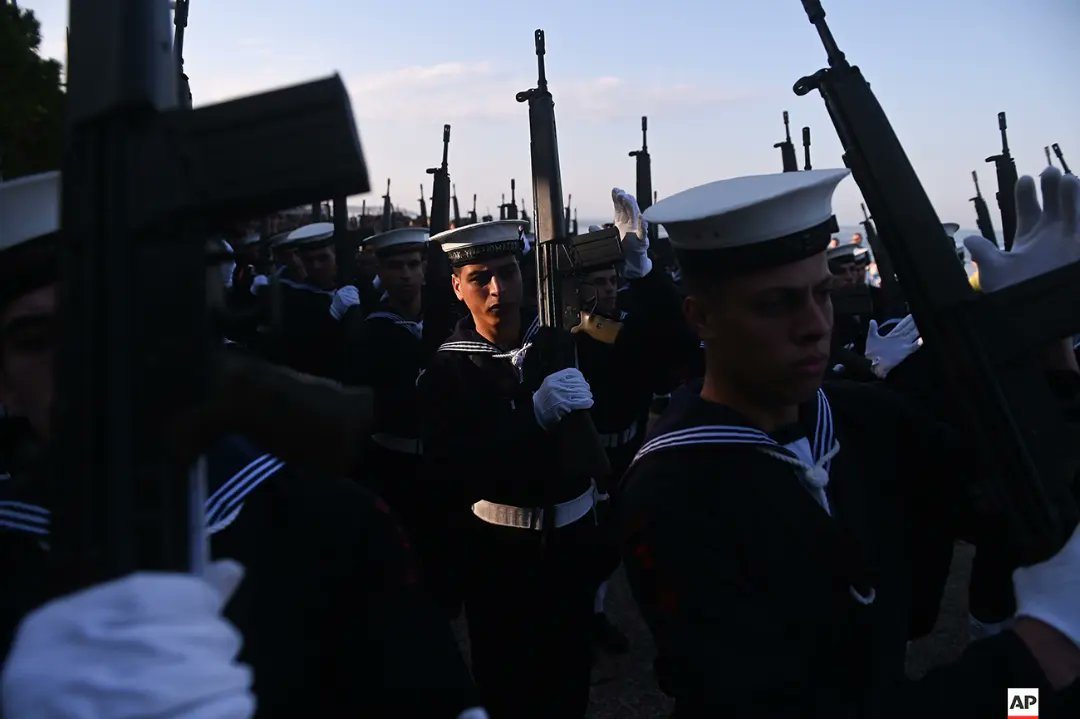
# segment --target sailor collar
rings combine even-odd
[[[422,317],[419,321],[408,320],[392,310],[387,303],[383,303],[378,309],[370,313],[365,319],[365,321],[376,320],[384,320],[392,323],[408,331],[418,340],[422,339],[424,326]]]
[[[267,480],[281,472],[286,463],[270,454],[260,453],[244,439],[230,438],[207,453],[208,471],[212,484],[204,504],[205,527],[208,536],[216,534],[230,525],[239,515],[248,496]],[[51,534],[51,512],[43,505],[24,500],[30,497],[15,499],[6,492],[0,500],[0,530],[31,535],[45,539]],[[225,477],[224,482],[213,481],[218,477]]]
[[[278,281],[283,285],[295,289],[329,296],[334,294],[334,292],[329,290],[324,290],[309,283],[305,282],[299,282],[283,277],[278,276]]]
[[[631,463],[631,467],[649,455],[682,447],[713,446],[740,446],[754,449],[793,466],[798,472],[801,479],[816,490],[823,490],[828,481],[828,468],[841,447],[835,436],[832,412],[826,393],[820,388],[814,399],[800,407],[799,423],[806,432],[814,464],[808,464],[776,437],[754,427],[736,412],[726,407],[709,403],[700,398],[701,381],[686,386],[678,398],[673,398],[671,409],[655,435],[643,444]]]
[[[459,321],[457,328],[450,341],[443,344],[438,348],[438,352],[453,352],[467,354],[480,354],[489,355],[496,359],[508,359],[518,372],[520,379],[526,354],[532,345],[535,336],[540,328],[538,315],[530,323],[523,334],[521,346],[515,350],[505,351],[485,338],[476,331],[475,326],[471,317],[466,317]]]

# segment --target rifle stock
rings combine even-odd
[[[994,304],[975,296],[938,217],[885,114],[859,69],[849,64],[833,38],[819,0],[801,0],[810,22],[816,27],[827,54],[829,67],[795,83],[794,90],[800,97],[816,89],[821,93],[845,151],[844,157],[869,206],[926,343],[943,370],[947,385],[954,393],[952,407],[977,444],[980,476],[990,509],[1007,522],[1009,544],[1022,563],[1041,561],[1057,551],[1075,528],[1078,514],[1067,485],[1073,479],[1067,468],[1077,453],[1041,371],[1032,357],[1043,347],[1027,347],[1028,362],[993,363],[993,346],[1010,340],[984,330],[995,325]],[[1059,305],[1076,305],[1076,297],[1062,292]],[[1029,283],[1020,283],[1012,296],[1019,297]]]

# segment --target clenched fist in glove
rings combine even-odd
[[[614,210],[614,223],[620,234],[624,264],[623,276],[627,279],[638,279],[647,275],[652,270],[652,263],[647,253],[648,246],[647,221],[643,218],[635,197],[619,188],[612,188],[612,195]]]
[[[20,626],[2,674],[3,716],[22,719],[104,717],[119,719],[246,719],[254,714],[255,701],[250,691],[252,672],[236,661],[242,641],[238,632],[220,614],[244,573],[238,563],[226,561],[211,565],[206,578],[172,573],[138,573],[56,599],[27,615]]]
[[[336,320],[340,320],[351,306],[360,305],[360,299],[358,291],[356,287],[352,285],[347,285],[334,292],[330,312],[331,316]]]
[[[964,244],[978,268],[980,288],[985,292],[993,292],[1065,266],[1080,260],[1080,180],[1071,175],[1063,177],[1060,170],[1050,166],[1041,175],[1043,205],[1040,207],[1033,178],[1026,176],[1020,178],[1015,189],[1017,228],[1012,250],[1008,252],[999,250],[990,240],[977,236],[965,237]]]
[[[871,318],[866,342],[865,355],[871,362],[871,371],[880,379],[884,379],[892,369],[898,366],[908,357],[921,347],[922,340],[912,315],[907,315],[887,334],[881,335],[876,321]]]
[[[550,431],[567,415],[573,411],[590,409],[593,405],[593,398],[590,386],[580,371],[575,368],[568,368],[556,372],[544,378],[537,390],[533,395],[533,404],[534,414],[539,425],[544,429]]]

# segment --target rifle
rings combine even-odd
[[[577,236],[579,233],[579,227],[577,213],[577,208],[575,207],[573,211],[572,230],[572,235]]]
[[[516,196],[515,179],[512,178],[510,182],[511,188],[511,201],[505,205],[505,219],[510,220],[518,220],[518,210]]]
[[[477,210],[477,195],[474,193],[473,198],[472,208],[469,217],[469,224],[473,224],[477,223],[478,219]]]
[[[424,317],[423,336],[425,347],[436,349],[446,338],[452,325],[452,309],[455,299],[450,281],[451,267],[440,242],[427,242],[424,253],[427,263],[425,284],[422,290],[422,301]],[[443,128],[441,163],[439,167],[427,169],[427,173],[433,175],[433,191],[430,230],[432,236],[450,229],[450,214],[451,184],[448,166],[448,154],[451,125],[445,124]],[[456,210],[456,197],[454,201]]]
[[[424,191],[422,183],[420,186],[420,198],[419,196],[420,211],[419,220],[421,225],[428,226],[428,220],[426,200],[424,196]]]
[[[812,169],[810,149],[811,147],[811,142],[810,127],[802,127],[802,142],[804,150],[804,156],[805,162],[804,171],[808,171]]]
[[[976,171],[972,171],[972,178],[975,186],[976,196],[970,199],[975,205],[977,217],[977,226],[982,236],[992,241],[997,245],[998,243],[991,219],[987,204],[982,196]]]
[[[865,205],[866,204],[859,203],[865,219],[860,223],[863,227],[877,267],[884,299],[885,307],[890,311],[903,308],[904,304],[903,291],[898,280],[887,249],[879,236]]]
[[[797,158],[796,160],[795,149],[790,136],[789,117],[788,111],[783,111],[783,119],[785,130],[785,140],[774,144],[774,148],[781,148],[783,172],[793,172],[798,171]]]
[[[177,78],[176,83],[178,95],[178,104],[182,109],[192,109],[192,97],[189,84],[189,79],[184,70],[183,50],[186,27],[188,23],[189,7],[189,0],[175,0],[174,19],[175,30],[173,43]]]
[[[548,88],[544,64],[545,48],[544,31],[537,29],[534,36],[538,67],[538,87],[517,93],[517,102],[528,102],[535,223],[538,313],[541,326],[565,331],[580,321],[580,298],[575,270],[586,254],[613,255],[613,262],[622,256],[617,230],[612,234],[610,230],[569,239],[565,220],[553,98]],[[561,455],[565,475],[604,478],[610,473],[610,466],[589,413],[576,410],[560,422]],[[542,359],[549,369],[557,369],[575,365],[574,347],[572,341],[556,356]],[[549,535],[554,512],[549,509],[544,513]]]
[[[1004,247],[1006,251],[1011,251],[1016,229],[1015,188],[1018,178],[1016,167],[1008,146],[1006,113],[998,112],[998,121],[1002,142],[1002,150],[1000,154],[988,157],[985,161],[994,163],[997,172],[998,190],[996,196],[1002,219],[1002,227]]]
[[[452,195],[453,221],[454,228],[462,226],[458,199],[456,193],[456,183],[452,187]]]
[[[635,195],[643,214],[653,204],[655,196],[652,186],[651,167],[651,156],[647,147],[647,134],[648,124],[646,115],[641,117],[642,138],[642,146],[640,150],[630,151],[628,156],[636,158],[636,176]],[[674,257],[669,244],[666,239],[661,243],[658,232],[659,228],[658,224],[650,224],[647,230],[649,245],[663,266],[669,266]]]
[[[338,287],[343,287],[354,281],[355,259],[355,248],[352,244],[348,230],[348,216],[347,199],[346,195],[339,195],[334,198],[332,215],[334,226],[334,239],[337,281]]]
[[[385,232],[393,229],[393,207],[391,203],[390,188],[390,180],[388,177],[387,184],[387,188],[386,193],[383,197],[383,208],[382,231]]]
[[[370,189],[345,86],[336,77],[194,110],[178,108],[167,4],[134,0],[103,0],[97,3],[71,2],[66,151],[64,155],[60,293],[61,333],[57,365],[53,482],[57,489],[51,555],[67,574],[56,589],[62,591],[141,570],[196,571],[205,556],[203,477],[175,447],[175,421],[202,405],[213,369],[205,236],[220,224],[306,203],[310,198],[359,194]],[[150,267],[169,267],[161,274],[138,271]]]
[[[883,243],[887,248],[926,344],[944,372],[945,386],[956,393],[951,404],[976,444],[983,493],[979,508],[1006,522],[1008,543],[1018,560],[1027,564],[1047,558],[1061,547],[1077,523],[1078,513],[1069,490],[1072,477],[1068,467],[1078,454],[1035,357],[1048,344],[1080,331],[1080,294],[1074,291],[1080,279],[1080,262],[989,295],[976,296],[938,217],[885,114],[860,70],[848,63],[832,35],[819,0],[801,0],[808,17],[817,30],[827,54],[829,67],[796,82],[793,89],[800,96],[819,89],[846,153],[844,157],[871,210]]]
[[[499,206],[500,214],[499,221],[503,221],[507,219],[506,215],[507,213],[507,204],[505,201],[505,192],[501,196],[501,202]]]
[[[570,236],[573,234],[572,229],[572,218],[571,211],[572,195],[568,195],[567,203],[565,209],[565,222],[564,231],[565,235]]]
[[[1063,153],[1058,143],[1053,143],[1052,148],[1060,163],[1063,171],[1066,174],[1072,174],[1071,170],[1067,164],[1063,155]]]

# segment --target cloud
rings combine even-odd
[[[364,119],[390,119],[421,122],[461,120],[497,120],[521,115],[522,109],[515,99],[517,92],[534,86],[535,78],[515,76],[499,70],[489,61],[476,62],[448,62],[427,66],[412,66],[370,75],[345,74],[345,81],[353,100],[357,116]],[[603,122],[639,115],[653,108],[689,110],[742,101],[754,97],[753,90],[702,88],[689,83],[631,82],[616,76],[605,76],[562,80],[552,85],[558,116],[586,122]]]

